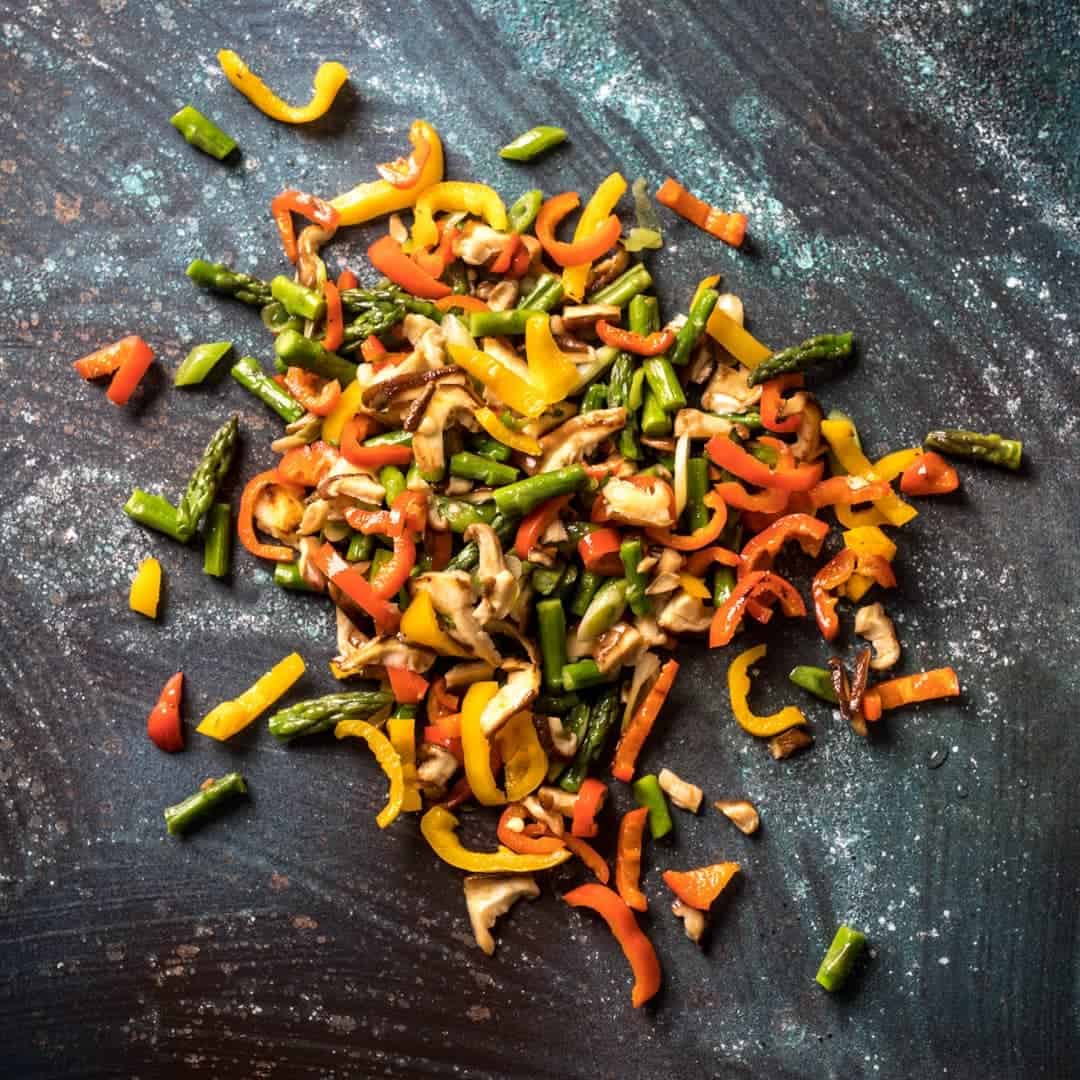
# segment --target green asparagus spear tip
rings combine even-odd
[[[748,378],[748,385],[754,386],[781,375],[805,371],[815,363],[825,360],[850,358],[853,351],[853,335],[849,332],[834,334],[821,334],[772,355],[752,371]]]
[[[566,646],[566,620],[562,602],[557,599],[546,599],[536,605],[538,635],[541,654],[544,686],[547,690],[557,693],[563,689],[563,671],[567,661]]]
[[[179,524],[188,539],[194,534],[200,520],[210,507],[219,486],[232,462],[238,437],[238,418],[234,414],[215,433],[207,445],[202,458],[194,471],[177,508]]]
[[[288,423],[293,423],[304,417],[305,409],[293,398],[291,394],[272,379],[263,371],[258,361],[254,357],[246,356],[239,359],[230,370],[232,377],[246,389],[262,401]]]
[[[962,457],[1013,470],[1019,469],[1022,459],[1023,443],[1018,440],[1008,439],[993,433],[986,434],[956,429],[931,431],[923,442],[927,448],[957,457]]]
[[[284,742],[296,737],[332,730],[340,720],[369,716],[390,704],[393,699],[390,693],[375,691],[356,691],[334,694],[297,703],[272,715],[268,722],[270,732],[278,739]]]
[[[247,793],[246,783],[240,773],[232,772],[215,781],[204,789],[200,790],[177,804],[168,807],[163,811],[169,835],[179,835],[185,833],[209,814],[218,806],[234,796]]]
[[[188,264],[186,275],[199,286],[233,298],[243,303],[260,308],[271,302],[272,296],[270,284],[245,273],[235,271],[223,264],[197,259]]]
[[[559,779],[559,786],[567,792],[577,792],[586,777],[590,764],[599,757],[619,716],[619,696],[617,687],[610,687],[605,689],[592,707],[584,736],[580,739],[578,749],[574,759]]]

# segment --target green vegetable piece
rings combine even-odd
[[[588,388],[582,399],[579,412],[583,414],[607,408],[608,396],[608,387],[601,383],[592,383]]]
[[[181,802],[164,809],[164,817],[169,835],[182,835],[209,815],[219,806],[235,796],[247,793],[247,786],[241,774],[232,772],[217,780],[204,789],[198,791]]]
[[[234,414],[214,433],[191,477],[177,507],[178,524],[185,539],[190,539],[213,501],[219,486],[232,462],[238,437],[238,417]]]
[[[374,546],[374,536],[357,532],[351,536],[345,559],[351,562],[365,562],[370,560]],[[279,566],[293,564],[277,564]]]
[[[447,565],[447,570],[459,570],[472,571],[476,566],[479,559],[479,546],[473,541],[469,541]],[[497,513],[490,523],[501,543],[505,547],[514,536],[516,529],[516,515],[506,515]]]
[[[595,660],[589,658],[564,665],[562,672],[562,681],[564,690],[571,692],[587,689],[612,681],[613,677],[601,671]]]
[[[411,446],[413,437],[412,433],[401,429],[397,429],[380,433],[364,440],[363,446]]]
[[[590,764],[600,756],[619,715],[619,697],[617,687],[607,687],[591,708],[584,736],[580,739],[578,749],[574,759],[559,779],[558,783],[563,790],[574,793],[578,791],[587,775]]]
[[[849,358],[853,352],[853,334],[848,332],[833,334],[820,334],[772,355],[751,372],[747,381],[749,386],[755,386],[781,375],[804,371],[820,361]]]
[[[502,158],[520,162],[528,162],[550,149],[564,142],[566,138],[566,131],[555,126],[539,125],[523,133],[502,148],[499,153]]]
[[[290,591],[313,592],[317,591],[303,578],[298,561],[284,562],[275,564],[273,577],[275,585]]]
[[[523,516],[545,501],[563,495],[572,494],[584,487],[588,480],[588,475],[580,464],[532,476],[496,489],[493,495],[498,510],[504,515],[513,514]]]
[[[840,989],[849,976],[856,960],[864,948],[866,939],[864,934],[845,925],[840,925],[816,975],[816,982],[830,992],[834,992]]]
[[[614,281],[589,295],[588,303],[612,304],[621,308],[626,306],[632,298],[646,291],[652,284],[652,277],[641,263],[631,267]]]
[[[656,775],[646,774],[633,783],[632,788],[634,797],[639,806],[647,808],[650,834],[654,840],[660,839],[672,831],[673,823],[668,807],[667,801]]]
[[[678,332],[676,342],[671,353],[671,363],[676,366],[683,366],[690,360],[692,351],[704,332],[709,318],[719,298],[719,293],[714,289],[708,288],[700,291],[692,304],[686,322]]]
[[[192,106],[188,105],[182,108],[170,118],[170,122],[183,136],[189,144],[218,160],[225,160],[237,147],[237,143],[227,134],[203,114]]]
[[[718,566],[714,574],[713,597],[714,606],[718,607],[726,601],[734,589],[737,581],[735,570],[731,567],[725,566]]]
[[[145,492],[141,489],[135,489],[123,507],[124,513],[140,524],[162,533],[185,544],[190,538],[181,525],[177,508],[161,496]]]
[[[406,489],[406,475],[397,467],[392,465],[382,466],[379,472],[379,483],[384,489],[384,496],[387,507],[391,507],[396,500]]]
[[[357,365],[327,350],[317,341],[305,337],[295,330],[289,329],[282,332],[275,341],[275,352],[278,358],[287,365],[301,367],[325,378],[338,380],[343,389],[355,380]]]
[[[550,274],[543,274],[538,279],[531,292],[519,300],[516,310],[528,310],[532,312],[548,312],[563,300],[564,292],[560,277]]]
[[[544,311],[519,307],[504,311],[476,312],[471,313],[469,319],[470,334],[476,338],[488,336],[512,336],[525,334],[527,318],[547,313]]]
[[[546,689],[557,693],[563,689],[563,670],[566,664],[566,620],[562,602],[557,599],[546,599],[536,605],[538,637],[542,661],[543,683]]]
[[[375,308],[389,304],[397,305],[405,311],[423,315],[437,322],[441,322],[444,313],[431,301],[413,296],[387,283],[383,286],[372,288],[359,288],[343,290],[340,295],[344,311],[351,317],[362,315]]]
[[[230,568],[232,536],[230,507],[228,503],[213,503],[207,513],[204,540],[204,558],[203,569],[205,574],[219,578],[227,576]]]
[[[660,232],[653,229],[644,229],[635,227],[630,229],[629,233],[623,238],[623,245],[628,252],[637,253],[643,250],[655,250],[663,247],[663,238]]]
[[[580,701],[572,707],[562,721],[564,731],[575,736],[579,746],[584,736],[587,727],[590,711],[589,705]],[[555,758],[550,765],[547,776],[548,783],[554,783],[569,766]],[[571,698],[577,695],[566,695]]]
[[[510,229],[513,233],[520,234],[525,233],[534,223],[543,202],[543,192],[538,189],[532,189],[522,194],[512,205],[508,211],[508,220]]]
[[[535,592],[542,596],[550,596],[555,592],[559,585],[565,572],[566,567],[563,563],[557,562],[553,567],[537,566],[532,571],[530,582]]]
[[[437,514],[446,521],[451,531],[459,535],[464,533],[471,524],[492,524],[496,511],[494,503],[471,503],[445,496],[436,496],[435,501]]]
[[[576,694],[561,694],[542,694],[535,699],[534,706],[534,712],[539,715],[564,715],[580,705],[580,700]]]
[[[471,434],[469,438],[469,445],[473,452],[498,462],[508,462],[513,454],[510,447],[484,434]]]
[[[328,695],[297,703],[275,713],[269,718],[268,725],[271,734],[280,741],[286,742],[294,738],[331,730],[341,720],[366,717],[390,705],[393,699],[392,694],[379,691],[354,691]]]
[[[202,383],[221,359],[232,349],[231,342],[218,342],[198,345],[192,349],[176,371],[173,384],[178,387],[196,385]]]
[[[195,284],[223,295],[229,296],[243,303],[260,308],[270,303],[272,299],[271,287],[269,283],[242,272],[235,271],[224,264],[210,262],[206,260],[196,259],[191,262],[186,270],[186,274]]]
[[[799,665],[792,669],[788,676],[791,682],[821,699],[832,704],[837,704],[837,696],[832,684],[832,676],[830,671],[820,667],[804,665]]]
[[[606,581],[596,592],[580,622],[578,632],[582,640],[593,641],[610,628],[620,619],[627,605],[627,582],[622,578],[613,578]]]
[[[648,181],[643,177],[639,177],[631,184],[631,192],[635,206],[636,225],[643,230],[650,230],[660,234],[662,226],[661,219],[650,198]]]
[[[672,419],[664,409],[650,386],[645,395],[644,405],[642,410],[641,429],[644,436],[648,438],[662,438],[671,434],[673,427]]]
[[[640,616],[652,614],[652,604],[645,591],[649,583],[648,575],[637,569],[644,557],[644,547],[639,537],[622,541],[620,548],[620,556],[624,569],[627,583],[626,594],[627,601],[633,613]]]
[[[241,358],[230,369],[231,376],[241,385],[269,407],[288,423],[293,423],[305,416],[305,410],[295,398],[266,374],[257,360],[249,355]]]
[[[687,463],[687,499],[684,512],[687,531],[692,532],[707,525],[711,517],[709,509],[704,503],[704,498],[711,488],[709,473],[709,462],[705,457],[690,458]]]
[[[520,471],[516,468],[468,451],[462,451],[452,455],[450,461],[450,471],[451,475],[476,481],[493,487],[511,484],[517,479]]]
[[[943,429],[929,432],[923,443],[929,449],[953,456],[960,457],[1014,470],[1018,470],[1021,464],[1023,448],[1022,441],[1005,438],[993,433],[986,434],[956,429]]]
[[[584,615],[598,590],[605,580],[602,576],[586,569],[579,577],[576,590],[570,605],[570,612],[579,617]]]
[[[321,294],[282,275],[277,275],[271,282],[271,290],[273,298],[280,303],[292,315],[317,322],[325,313],[325,301]]]

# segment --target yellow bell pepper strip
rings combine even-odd
[[[221,741],[226,740],[248,726],[263,712],[276,702],[300,677],[306,669],[303,659],[296,653],[291,653],[234,700],[222,702],[208,713],[196,729],[199,733]]]
[[[489,408],[485,406],[477,410],[473,415],[476,420],[492,438],[501,443],[529,456],[536,457],[541,456],[542,448],[538,439],[514,431],[502,422],[496,414]]]
[[[502,402],[516,411],[530,418],[536,418],[544,412],[547,402],[544,394],[528,380],[522,377],[499,359],[483,351],[456,344],[449,344],[448,349],[453,362],[476,378]]]
[[[339,445],[344,426],[356,413],[360,407],[362,397],[365,387],[360,381],[355,380],[345,388],[331,412],[323,421],[321,438],[326,442],[335,446]]]
[[[370,723],[357,719],[347,719],[339,722],[335,728],[335,737],[339,739],[350,736],[354,736],[364,739],[379,765],[387,776],[390,783],[387,802],[376,817],[376,823],[382,829],[390,825],[399,815],[403,807],[406,791],[403,766],[400,757],[388,738]]]
[[[562,401],[577,388],[579,379],[577,368],[569,356],[561,351],[555,341],[550,329],[549,316],[537,313],[526,320],[525,344],[530,381],[539,390],[547,404],[554,404]]]
[[[869,480],[879,479],[878,474],[859,446],[855,429],[850,420],[843,418],[822,421],[821,432],[841,465],[850,474],[863,477]],[[917,516],[918,511],[893,493],[882,499],[875,500],[873,507],[884,518],[886,523],[899,527]],[[848,527],[881,523],[877,521],[856,520],[856,516],[847,508],[836,507],[837,520]],[[843,514],[842,509],[848,509],[848,514]]]
[[[482,218],[491,228],[504,232],[508,226],[505,207],[496,191],[485,184],[453,181],[438,183],[428,188],[415,203],[411,241],[413,250],[432,247],[438,243],[439,237],[434,218],[435,213],[441,211],[465,212]]]
[[[706,325],[706,332],[742,364],[752,370],[771,356],[773,351],[755,338],[717,306],[713,310]]]
[[[421,832],[435,853],[451,866],[472,873],[529,873],[550,869],[572,858],[572,852],[564,848],[548,854],[532,855],[517,854],[500,845],[495,852],[481,852],[464,848],[456,834],[458,819],[445,807],[437,805],[430,808],[421,820]]]
[[[925,452],[919,447],[902,449],[892,452],[877,460],[874,464],[874,470],[880,479],[890,482],[900,475]]]
[[[430,648],[441,655],[461,657],[467,657],[471,655],[455,642],[440,626],[431,596],[426,591],[418,591],[415,595],[401,619],[400,632],[407,641]]]
[[[749,733],[758,737],[769,737],[785,731],[794,726],[806,724],[806,718],[797,706],[789,705],[773,715],[757,716],[751,711],[747,699],[751,684],[748,668],[767,654],[767,646],[762,644],[743,652],[730,663],[727,674],[728,685],[733,713],[740,726]]]
[[[505,777],[506,797],[509,802],[519,802],[534,791],[545,780],[549,763],[547,755],[540,742],[529,712],[521,712],[511,718],[495,737],[505,765]]]
[[[131,610],[153,619],[157,617],[161,591],[162,573],[160,562],[155,558],[150,557],[141,561],[130,587],[129,596],[129,606]]]
[[[620,172],[614,172],[601,183],[583,210],[574,232],[574,242],[586,239],[612,214],[619,200],[627,189],[627,184]],[[584,298],[591,262],[564,269],[562,279],[564,296],[578,302]]]
[[[340,212],[340,226],[355,225],[414,206],[423,193],[443,180],[444,156],[441,140],[435,129],[426,121],[416,120],[411,127],[409,137],[414,145],[421,138],[428,143],[430,151],[422,167],[416,184],[408,188],[399,188],[384,179],[362,183],[329,201]]]
[[[414,812],[423,809],[418,787],[415,750],[415,719],[410,717],[393,717],[387,720],[386,727],[387,736],[400,761],[403,775],[404,792],[401,809],[405,812]]]
[[[688,573],[682,573],[678,575],[679,584],[686,593],[693,597],[706,600],[710,600],[712,594],[710,590],[703,580]]]
[[[466,777],[476,799],[483,805],[499,805],[508,801],[496,784],[491,765],[491,746],[481,726],[481,716],[486,706],[498,691],[498,684],[491,680],[471,684],[462,702],[461,714],[462,744]]]
[[[338,92],[349,76],[348,70],[339,62],[327,62],[320,65],[313,80],[314,94],[309,102],[302,106],[291,105],[279,97],[256,75],[251,71],[238,54],[230,50],[220,50],[217,55],[219,63],[231,84],[262,112],[272,118],[281,122],[293,124],[307,123],[323,116],[330,108]]]
[[[848,530],[843,533],[843,539],[845,546],[852,549],[860,559],[879,554],[891,564],[898,548],[878,526],[862,526]],[[845,585],[845,594],[852,602],[859,602],[875,581],[869,575],[854,573]]]

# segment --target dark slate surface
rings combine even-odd
[[[1015,1077],[1076,1075],[1077,907],[1077,456],[1080,15],[1067,0],[1031,4],[752,0],[723,5],[314,3],[85,3],[20,5],[2,19],[1,252],[5,610],[0,636],[0,1047],[6,1076],[421,1076]],[[193,341],[231,337],[242,351],[269,352],[254,314],[193,292],[180,271],[203,252],[270,276],[281,266],[266,203],[285,184],[332,194],[398,153],[417,114],[444,133],[451,176],[487,179],[511,198],[526,186],[588,189],[613,169],[658,180],[671,170],[696,190],[751,214],[752,251],[741,255],[674,223],[654,268],[672,310],[706,271],[723,272],[764,340],[782,344],[821,328],[854,328],[863,356],[852,376],[822,388],[827,402],[855,413],[872,454],[904,445],[944,420],[1025,436],[1029,465],[1022,476],[965,469],[963,495],[931,504],[901,536],[902,597],[894,601],[909,670],[953,661],[966,689],[959,703],[898,715],[867,745],[815,708],[816,749],[779,765],[734,726],[723,693],[724,657],[695,654],[645,759],[695,778],[712,798],[745,794],[761,806],[765,827],[749,841],[714,814],[678,818],[674,844],[649,856],[650,926],[667,979],[656,1009],[631,1011],[625,965],[603,926],[546,895],[504,922],[494,960],[472,948],[456,873],[435,862],[410,821],[381,834],[371,824],[385,786],[361,751],[314,743],[285,750],[254,729],[227,747],[192,735],[185,755],[165,758],[142,735],[148,705],[168,674],[184,669],[192,718],[296,647],[310,660],[305,691],[329,689],[330,619],[320,602],[279,593],[246,555],[225,585],[203,577],[198,556],[132,527],[118,509],[136,482],[176,496],[203,441],[230,408],[241,411],[245,444],[232,486],[268,463],[275,422],[230,382],[182,395],[166,377]],[[338,57],[353,70],[351,85],[326,120],[301,130],[267,122],[228,87],[213,60],[217,47],[233,46],[288,97],[304,99],[317,60]],[[682,939],[657,882],[660,868],[735,857],[745,868],[703,955]],[[145,334],[163,361],[131,409],[118,410],[70,373],[71,358],[131,330]],[[160,808],[230,766],[249,775],[253,799],[185,843],[165,837]],[[811,979],[836,923],[846,920],[869,932],[872,956],[850,992],[828,998]],[[166,119],[187,101],[217,117],[245,148],[241,163],[225,168],[186,147]],[[529,171],[499,161],[493,148],[538,120],[565,124],[572,142]],[[125,611],[125,589],[139,558],[160,555],[168,577],[164,619],[154,625]],[[761,699],[783,702],[787,665],[825,656],[809,627],[774,633]],[[357,262],[369,235],[356,230],[332,249],[331,263]]]

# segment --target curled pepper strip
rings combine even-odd
[[[520,375],[500,359],[480,350],[457,344],[452,342],[447,348],[453,361],[488,388],[503,402],[516,411],[530,418],[541,416],[546,407],[545,395],[526,378]]]
[[[561,351],[551,332],[549,317],[545,314],[536,314],[526,320],[525,338],[526,352],[530,382],[543,396],[546,404],[553,404],[564,401],[578,386],[579,376],[577,368],[570,355]]]
[[[786,616],[799,618],[807,613],[801,597],[791,584],[774,572],[756,571],[748,574],[740,580],[724,602],[714,614],[709,633],[709,648],[715,648],[725,646],[730,643],[738,629],[752,599],[757,599],[764,604],[766,596],[779,600]]]
[[[615,878],[617,892],[630,909],[645,912],[648,906],[647,899],[640,888],[640,877],[643,835],[649,812],[647,805],[623,814],[618,833]]]
[[[356,718],[339,721],[335,728],[335,736],[339,739],[352,736],[364,739],[379,765],[387,776],[390,784],[387,803],[376,817],[376,823],[382,830],[390,825],[399,815],[403,807],[406,791],[403,763],[390,740],[380,731],[368,722]]]
[[[415,719],[410,717],[392,717],[386,721],[386,734],[399,759],[402,769],[404,788],[401,810],[405,812],[415,812],[423,809],[418,784],[416,766]],[[394,676],[390,673],[395,670],[404,672],[405,669],[388,669],[392,687],[394,683]],[[420,679],[414,673],[406,673]],[[395,688],[395,697],[398,701],[397,693]]]
[[[613,172],[599,185],[582,212],[574,232],[574,240],[579,241],[588,238],[614,210],[619,200],[626,191],[627,184],[621,173]],[[581,301],[585,295],[591,263],[568,267],[563,271],[562,282],[565,295],[572,300]]]
[[[641,1007],[658,992],[661,982],[661,969],[653,945],[640,928],[632,911],[616,892],[602,885],[589,883],[564,894],[562,899],[572,907],[589,907],[602,917],[621,947],[634,975],[634,983],[631,1000],[634,1008]]]
[[[564,848],[544,855],[519,855],[503,847],[494,852],[480,852],[467,849],[462,845],[456,834],[458,820],[444,805],[437,805],[430,808],[421,820],[421,833],[438,856],[450,865],[471,873],[529,873],[550,869],[570,859],[572,853]]]
[[[620,738],[613,758],[612,771],[616,778],[628,783],[632,780],[637,758],[647,738],[672,687],[680,665],[676,660],[670,659],[663,666],[652,688],[634,713],[632,719]]]
[[[290,261],[295,264],[299,256],[299,249],[291,214],[295,212],[331,234],[336,231],[340,220],[340,214],[331,204],[316,196],[293,189],[285,189],[271,201],[271,212],[280,234],[285,252]]]
[[[317,416],[326,417],[332,413],[340,400],[342,392],[340,382],[336,379],[328,381],[303,368],[289,367],[284,376],[285,386],[296,400],[309,412]]]
[[[610,870],[607,863],[599,853],[585,840],[567,833],[562,839],[566,847],[585,864],[585,865],[603,885],[607,885],[610,879]]]
[[[599,827],[595,819],[607,795],[607,787],[603,782],[595,778],[588,778],[582,784],[575,801],[571,831],[573,836],[581,838],[590,838],[598,835]]]
[[[753,713],[747,701],[751,683],[748,671],[749,667],[767,654],[767,646],[762,644],[745,651],[733,660],[728,669],[727,678],[732,710],[737,721],[744,730],[757,737],[770,737],[807,722],[805,716],[797,706],[789,705],[772,715],[758,716]]]
[[[659,330],[644,336],[612,325],[602,318],[595,324],[596,333],[606,345],[643,356],[652,357],[665,353],[675,344],[676,336],[672,330]]]
[[[283,455],[278,464],[277,473],[282,481],[306,487],[316,487],[327,475],[338,459],[339,455],[337,449],[320,440],[313,443],[294,448]]]
[[[495,737],[497,748],[505,762],[504,777],[507,800],[520,801],[533,792],[546,778],[549,762],[533,724],[531,713],[521,712],[512,717]]]
[[[423,175],[424,169],[432,153],[432,147],[423,125],[415,121],[409,130],[409,139],[413,149],[408,157],[398,157],[392,161],[376,165],[376,170],[383,179],[397,189],[405,191],[416,187]]]
[[[891,486],[882,479],[867,480],[861,477],[845,476],[834,476],[815,485],[808,494],[810,502],[815,510],[827,506],[849,505],[880,500],[891,495]]]
[[[454,641],[439,625],[433,602],[429,593],[418,590],[402,617],[400,628],[402,635],[407,641],[430,648],[442,656],[467,657],[471,655]]]
[[[738,248],[744,240],[748,221],[747,215],[743,213],[730,213],[721,211],[693,195],[683,186],[669,176],[656,193],[657,201],[692,223],[731,246]]]
[[[787,507],[790,494],[779,489],[764,489],[751,495],[739,481],[726,481],[717,485],[715,490],[730,508],[769,515],[782,514]]]
[[[560,242],[554,234],[559,223],[581,203],[576,192],[565,192],[546,200],[537,217],[534,229],[537,238],[547,254],[561,267],[570,267],[590,263],[603,255],[617,242],[621,228],[618,217],[611,213],[588,237],[570,243]]]
[[[438,299],[450,295],[452,291],[450,287],[419,266],[403,252],[400,244],[389,234],[382,237],[370,246],[367,254],[372,265],[392,281],[416,296],[429,299]]]
[[[544,826],[536,824],[524,824],[520,832],[510,827],[514,821],[524,822],[526,812],[520,804],[515,803],[507,806],[500,817],[497,828],[497,838],[502,845],[517,854],[528,855],[543,855],[566,849],[564,843],[557,837],[547,834]]]
[[[279,562],[292,562],[296,553],[290,548],[282,545],[270,545],[259,540],[255,530],[254,519],[254,510],[259,497],[266,488],[272,485],[282,483],[282,479],[276,470],[268,470],[253,477],[243,489],[237,520],[238,537],[246,549],[255,556]],[[302,496],[302,489],[289,484]]]
[[[327,281],[324,286],[324,295],[326,302],[326,320],[323,343],[324,348],[332,352],[336,351],[344,342],[344,323],[342,306],[339,287],[331,281]]]
[[[717,435],[706,444],[706,453],[715,464],[727,470],[742,480],[760,487],[783,490],[790,493],[810,490],[822,477],[824,466],[821,462],[811,465],[801,465],[795,468],[780,467],[774,471],[744,450],[726,435]]]
[[[493,229],[504,232],[507,228],[507,218],[504,204],[494,189],[485,184],[461,182],[440,182],[430,187],[415,201],[414,220],[411,236],[412,249],[430,248],[439,241],[438,230],[434,220],[434,213],[441,211],[465,212],[480,217]]]
[[[328,111],[341,87],[349,77],[349,71],[339,62],[324,62],[317,70],[313,81],[314,93],[307,105],[293,106],[279,97],[256,75],[251,71],[238,54],[231,50],[220,50],[217,55],[219,63],[231,84],[261,111],[272,118],[282,122],[294,124],[306,123],[321,117]]]
[[[805,553],[815,558],[818,554],[829,530],[828,524],[807,514],[796,513],[784,515],[748,541],[741,551],[742,563],[739,569],[740,577],[759,570],[770,568],[773,560],[783,545],[792,540],[797,542]]]
[[[507,802],[506,795],[497,786],[491,764],[491,745],[481,726],[481,716],[485,707],[498,691],[498,685],[492,680],[472,684],[465,695],[462,705],[462,740],[466,776],[477,801],[484,805],[499,805]]]
[[[400,611],[396,604],[389,603],[364,576],[357,567],[346,562],[329,543],[325,543],[312,553],[312,560],[319,570],[354,603],[374,620],[377,632],[381,634],[393,634],[397,632],[400,622]]]
[[[366,437],[369,423],[368,418],[361,416],[354,416],[345,423],[340,436],[340,449],[343,456],[351,463],[361,468],[380,468],[386,465],[407,465],[412,461],[413,455],[412,447],[407,445],[382,445],[368,446],[362,445],[361,440]]]
[[[720,494],[716,491],[710,491],[703,498],[703,503],[714,512],[708,523],[687,536],[673,534],[670,530],[651,527],[646,528],[646,535],[654,542],[681,552],[693,552],[701,550],[714,543],[722,533],[727,522],[727,506]]]
[[[866,690],[864,702],[867,706],[867,719],[877,719],[870,712],[880,713],[881,709],[891,710],[909,704],[959,696],[960,688],[957,674],[953,668],[947,667],[888,680]],[[870,704],[872,698],[875,705]]]
[[[791,433],[797,431],[801,423],[803,413],[797,412],[781,418],[781,409],[784,403],[782,395],[785,390],[801,388],[805,385],[804,375],[796,372],[774,378],[764,383],[760,407],[760,413],[763,425],[770,431],[781,433]]]
[[[838,600],[836,593],[851,577],[856,568],[856,555],[850,548],[844,548],[815,575],[811,590],[813,606],[816,622],[825,640],[832,641],[838,633],[840,624],[836,611]]]

